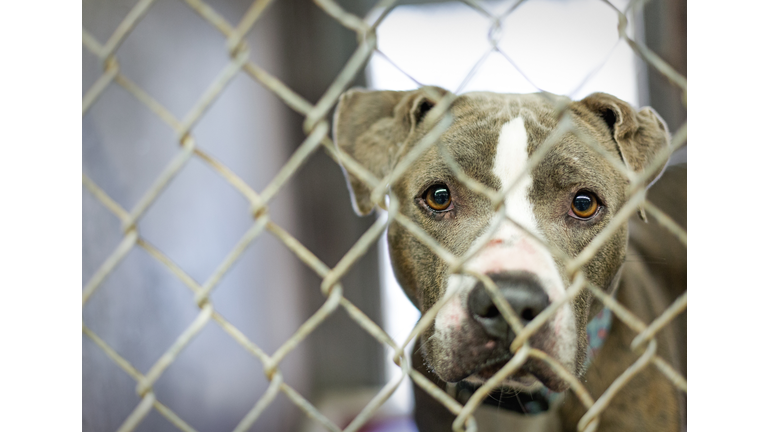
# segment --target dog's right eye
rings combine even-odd
[[[591,218],[596,214],[600,207],[597,197],[592,192],[586,191],[579,191],[574,198],[571,204],[571,214],[577,218],[585,220]]]
[[[447,186],[440,184],[429,187],[423,197],[426,204],[432,209],[436,211],[446,211],[450,206],[452,202],[450,191],[448,190]]]

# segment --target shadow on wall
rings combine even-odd
[[[193,294],[177,277],[140,247],[134,247],[83,307],[83,322],[138,370],[145,374],[199,314]],[[139,236],[161,251],[200,285],[207,280],[253,224],[249,203],[209,166],[194,156],[138,222]],[[116,52],[121,72],[179,119],[183,119],[229,62],[225,37],[182,2],[157,1]],[[322,303],[319,279],[270,233],[261,233],[212,292],[211,301],[217,311],[268,354],[275,352]],[[129,212],[181,149],[173,130],[119,85],[112,83],[83,118],[83,173]],[[268,384],[262,364],[212,321],[186,347],[153,387],[159,400],[197,430],[232,430],[264,393]],[[282,101],[241,71],[191,131],[199,148],[222,162],[256,191],[262,191],[304,138],[300,119]],[[325,154],[317,153],[270,203],[271,220],[293,235],[328,265],[333,267],[373,220],[354,217],[340,170]],[[287,383],[311,401],[327,388],[379,384],[382,378],[381,348],[343,313],[337,312],[279,365]],[[111,361],[91,339],[83,337],[83,431],[116,430],[139,403],[135,381]],[[250,59],[292,87],[301,77],[285,45],[312,42],[284,40],[291,26],[280,26],[294,16],[315,17],[305,10],[315,6],[286,3],[270,7],[248,35]],[[83,282],[84,286],[123,238],[120,221],[85,189],[83,195]],[[374,320],[380,321],[375,247],[343,281],[346,296]],[[83,4],[83,28],[104,44],[136,2],[86,0]],[[281,393],[251,429],[275,431],[296,431],[305,415]],[[230,23],[237,24],[252,2],[241,0],[209,4]],[[83,48],[83,88],[85,93],[103,72],[99,59]],[[340,65],[298,93],[314,103],[340,69]],[[152,410],[137,430],[177,430],[166,418]],[[333,51],[344,62],[352,49]],[[342,33],[354,48],[354,33]]]

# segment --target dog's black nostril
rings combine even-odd
[[[492,306],[488,308],[488,310],[478,314],[480,317],[485,318],[493,318],[501,314],[495,305],[492,305]]]
[[[536,317],[534,316],[539,315],[532,310],[534,309],[529,308],[524,308],[520,314],[520,316],[523,320],[527,321],[531,321]]]
[[[527,273],[491,275],[491,277],[499,288],[502,294],[524,325],[530,322],[549,305],[549,298],[535,277]],[[470,293],[468,300],[468,309],[475,321],[479,323],[488,336],[508,342],[515,336],[508,324],[490,297],[482,283],[478,283]]]
[[[469,297],[468,307],[473,316],[481,318],[495,318],[501,314],[491,299],[482,286],[478,287],[475,287]]]

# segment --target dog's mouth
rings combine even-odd
[[[569,386],[566,381],[553,372],[548,366],[539,359],[529,358],[518,370],[507,377],[502,383],[505,387],[516,388],[523,390],[530,390],[539,383],[551,390],[555,392],[561,392],[567,390]],[[467,378],[468,381],[479,382],[484,382],[490,379],[502,369],[513,357],[512,353],[507,352],[501,354],[495,355],[481,363]]]
[[[514,334],[508,334],[501,337],[491,337],[483,326],[475,320],[465,319],[461,324],[433,334],[427,334],[423,349],[424,358],[429,366],[441,380],[451,383],[465,381],[475,384],[481,384],[493,378],[515,356],[508,348],[514,338]],[[568,381],[559,376],[544,360],[529,356],[526,361],[499,383],[502,386],[520,390],[531,391],[546,386],[550,391],[560,392],[569,389]],[[557,343],[561,339],[571,340],[563,336],[563,330],[559,329],[557,320],[553,319],[545,323],[528,338],[528,344],[558,362],[568,371],[578,370],[574,355],[566,351],[571,345],[562,346]]]

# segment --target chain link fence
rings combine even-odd
[[[85,284],[82,296],[83,308],[133,248],[141,248],[174,275],[192,292],[190,299],[199,309],[196,317],[148,370],[140,371],[99,336],[99,330],[83,326],[82,332],[135,381],[139,402],[117,430],[135,430],[153,409],[182,431],[195,430],[156,396],[153,386],[186,347],[207,326],[217,326],[262,364],[269,385],[234,430],[247,431],[282,393],[309,418],[331,432],[342,430],[295,388],[287,384],[280,363],[336,310],[344,310],[365,332],[395,351],[393,361],[401,367],[402,374],[386,384],[343,430],[352,432],[364,426],[407,377],[456,415],[452,430],[477,430],[473,413],[491,391],[531,357],[545,361],[559,377],[568,382],[586,411],[579,423],[579,431],[595,431],[601,415],[619,390],[644,368],[656,368],[684,393],[688,384],[682,374],[656,353],[656,334],[687,309],[687,292],[678,298],[653,322],[645,323],[604,291],[589,282],[581,269],[608,239],[641,208],[686,245],[686,231],[652,203],[645,200],[645,185],[656,170],[662,167],[674,151],[686,145],[686,125],[673,132],[670,147],[651,162],[646,172],[634,173],[591,140],[583,136],[565,116],[549,139],[530,157],[525,170],[530,172],[561,135],[576,134],[630,180],[628,202],[582,252],[572,259],[550,244],[542,244],[549,252],[566,260],[571,284],[563,298],[553,304],[525,328],[505,301],[496,304],[517,335],[511,347],[515,357],[462,405],[411,366],[404,346],[421,335],[432,323],[445,298],[424,313],[406,341],[395,341],[345,296],[340,280],[377,241],[390,223],[396,221],[443,260],[454,274],[470,274],[482,282],[495,297],[501,298],[497,285],[486,276],[469,272],[463,266],[473,255],[455,256],[398,210],[401,203],[393,196],[389,196],[388,212],[374,223],[336,264],[324,263],[269,215],[270,204],[312,155],[324,152],[372,190],[372,202],[383,202],[389,186],[401,178],[426,150],[435,146],[441,133],[451,124],[448,111],[454,95],[434,95],[438,102],[427,118],[432,131],[407,154],[387,177],[381,180],[335,146],[330,137],[331,127],[328,118],[343,92],[349,88],[377,49],[376,28],[397,4],[396,0],[382,0],[365,18],[349,13],[332,0],[314,0],[315,5],[343,26],[357,34],[358,47],[317,103],[312,104],[252,60],[245,38],[271,4],[270,0],[256,0],[236,24],[228,21],[213,6],[201,0],[183,0],[186,5],[226,38],[227,64],[183,118],[178,118],[146,91],[123,74],[116,52],[148,12],[156,0],[139,0],[104,43],[83,29],[82,45],[103,63],[103,74],[84,94],[82,110],[84,116],[111,85],[122,87],[173,131],[180,146],[173,158],[132,208],[123,208],[92,179],[83,174],[83,187],[120,221],[123,239]],[[181,170],[193,159],[206,164],[249,202],[252,225],[211,275],[201,284],[140,234],[136,226]],[[267,352],[218,312],[209,299],[212,293],[250,245],[261,236],[273,236],[322,279],[319,289],[326,298],[325,303],[273,352]],[[243,73],[268,90],[304,118],[303,127],[306,138],[264,189],[258,191],[198,145],[192,130],[233,79]],[[641,357],[601,395],[590,395],[582,383],[543,351],[531,347],[527,340],[562,306],[573,299],[586,289],[612,311],[615,316],[637,334],[631,347]],[[627,34],[627,15],[643,6],[643,1],[633,1],[627,10],[617,10],[620,38],[649,65],[682,90],[685,101],[686,79],[647,47]],[[480,1],[466,0],[467,4],[488,18],[488,51],[468,76],[467,81],[490,52],[500,52],[513,64],[513,58],[500,50],[496,36],[503,20],[523,2],[514,1],[502,15],[489,12]],[[484,195],[502,212],[505,193],[518,182],[498,191],[483,186],[467,175],[447,153],[442,152],[454,175],[471,190]]]

